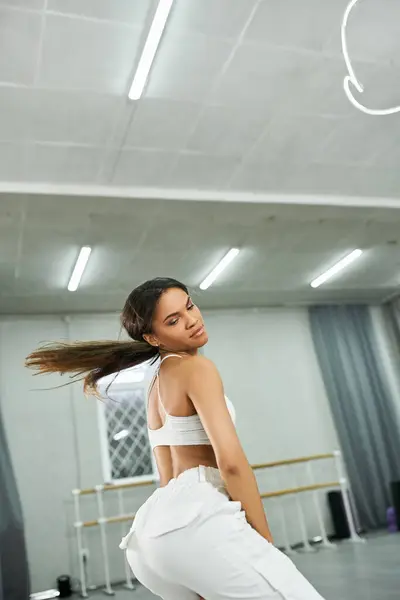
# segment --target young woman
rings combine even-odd
[[[138,511],[131,530],[121,543],[134,574],[143,585],[166,600],[198,600],[199,596],[208,600],[322,600],[321,596],[299,572],[289,558],[274,547],[254,475],[236,434],[233,407],[225,396],[221,379],[213,363],[197,353],[208,340],[202,316],[184,285],[172,279],[158,278],[147,282],[132,291],[127,300],[121,316],[122,324],[132,341],[57,343],[38,349],[27,358],[27,366],[38,369],[40,373],[56,372],[73,373],[73,378],[83,378],[85,392],[96,393],[98,379],[152,359],[161,358],[148,395],[148,420],[149,436],[160,474],[160,486]]]

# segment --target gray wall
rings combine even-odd
[[[58,376],[34,378],[23,366],[24,357],[41,342],[68,337],[68,327],[72,339],[117,338],[119,331],[118,319],[115,315],[73,317],[69,325],[59,317],[27,318],[4,318],[0,323],[0,394],[4,419],[26,522],[26,533],[33,592],[50,587],[58,575],[65,572],[77,576],[71,490],[76,487],[89,487],[102,482],[96,399],[84,399],[79,384],[50,391],[36,391],[41,388],[57,385],[66,381]],[[337,439],[311,341],[306,310],[282,310],[218,312],[206,315],[211,339],[205,353],[217,362],[224,379],[226,391],[236,406],[239,434],[251,462],[259,462],[333,450],[338,446]],[[113,577],[123,577],[122,558],[117,546],[120,538],[119,525],[110,534],[110,553]],[[94,581],[102,581],[98,531],[93,529],[89,539]],[[261,489],[276,489],[286,483],[284,473],[279,481],[267,474],[259,478]],[[275,506],[269,503],[266,508],[279,543],[280,533]],[[149,492],[145,489],[131,495],[128,508],[134,511]],[[299,540],[298,524],[291,505],[286,503],[287,513],[291,515],[293,541]],[[96,513],[93,499],[86,498],[83,518],[93,518]],[[315,518],[310,512],[307,519],[311,532],[317,533]],[[107,509],[111,515],[116,509],[110,501]]]
[[[307,311],[300,309],[288,309],[260,310],[249,311],[230,311],[205,314],[210,341],[206,348],[206,354],[217,363],[222,375],[227,394],[233,401],[238,411],[238,429],[245,444],[249,459],[253,463],[321,452],[328,452],[337,447],[338,441],[314,350],[309,328]]]

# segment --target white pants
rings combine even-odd
[[[197,600],[200,595],[207,600],[324,600],[301,574],[289,558],[264,539],[247,523],[239,502],[230,501],[225,490],[218,470],[207,467],[199,467],[186,471],[153,494],[139,510],[129,534],[122,540],[120,547],[126,550],[126,557],[136,578],[152,592],[166,600]]]

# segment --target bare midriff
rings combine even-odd
[[[198,445],[194,446],[183,446],[161,447],[156,447],[154,451],[160,475],[160,481],[161,485],[166,485],[170,479],[175,478],[185,471],[197,467],[201,465],[216,468],[218,468],[215,454],[211,445]]]

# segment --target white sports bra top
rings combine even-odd
[[[149,439],[152,449],[158,446],[179,446],[202,445],[212,445],[204,429],[198,414],[187,416],[174,416],[167,413],[162,402],[159,385],[159,375],[160,367],[163,361],[171,357],[176,357],[181,358],[180,355],[171,354],[166,356],[162,359],[150,385],[149,392],[150,393],[154,385],[157,385],[159,403],[165,415],[165,421],[163,426],[155,430],[148,428]],[[235,410],[233,405],[225,395],[226,404],[233,421],[235,423]]]

